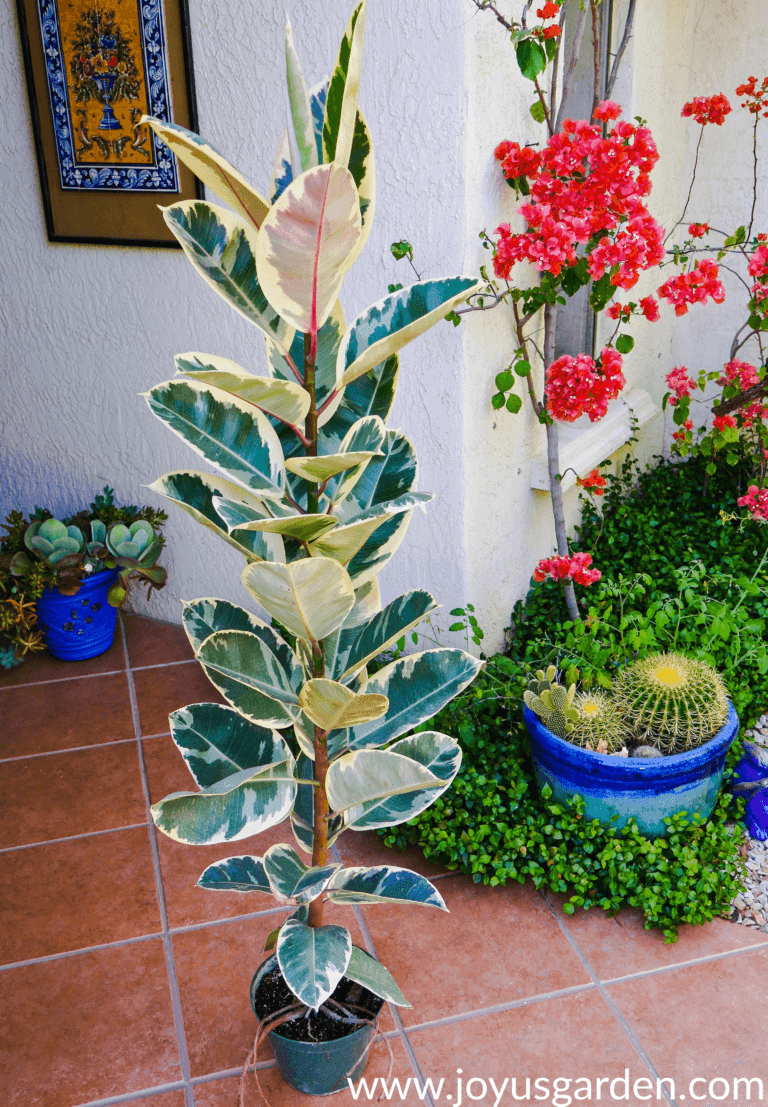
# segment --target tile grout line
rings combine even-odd
[[[646,1066],[658,1089],[660,1088],[669,1107],[678,1107],[676,1101],[671,1098],[665,1085],[659,1083],[661,1078],[647,1053],[627,1021],[619,1010],[604,984],[600,979],[569,929],[557,913],[545,892],[539,892],[542,897],[555,921],[571,947],[592,979],[603,1000],[622,1030],[637,1054]]]
[[[76,752],[88,751],[121,744],[126,744],[134,742],[136,738],[133,737],[125,739],[115,739],[105,742],[82,746],[71,747],[60,749],[22,755],[5,758],[0,758],[0,764],[19,761],[71,753]]]
[[[602,984],[607,987],[612,985],[641,979],[694,966],[720,961],[729,958],[756,951],[763,951],[768,949],[768,940],[751,945],[724,951],[685,961],[628,974],[623,976],[601,980]]]
[[[0,965],[0,972],[13,969],[27,967],[39,964],[48,963],[103,950],[118,948],[162,937],[161,931],[126,939],[119,940],[112,942],[104,943],[72,950],[68,950],[55,954],[50,954],[21,961],[8,963]]]
[[[85,832],[81,834],[46,840],[14,846],[4,847],[0,848],[0,854],[14,852],[38,847],[46,845],[55,844],[100,836],[128,830],[139,829],[146,827],[148,823],[145,822],[137,824],[129,824],[124,826],[89,832]]]
[[[126,663],[126,675],[143,791],[147,814],[150,845],[162,930],[162,939],[167,971],[174,1024],[181,1065],[186,1107],[195,1107],[195,1100],[179,989],[165,899],[156,833],[150,812],[151,802],[141,734],[141,727],[135,685],[131,668],[124,622],[122,614],[118,612],[118,617]]]
[[[0,693],[23,688],[39,687],[39,686],[85,679],[93,679],[101,677],[119,675],[128,672],[128,664],[126,660],[126,666],[122,668],[91,673],[78,673],[71,676],[53,677],[43,680],[26,682],[14,684],[0,685]],[[156,663],[149,665],[137,666],[131,671],[140,672],[146,670],[176,666],[195,663],[195,657],[182,660]],[[123,640],[127,658],[127,644],[124,636]]]
[[[483,1008],[460,1013],[407,1027],[405,1033],[419,1032],[500,1013],[525,1007],[590,991],[597,990],[597,985],[593,983],[587,983],[546,993],[541,993],[521,999],[513,1000]]]

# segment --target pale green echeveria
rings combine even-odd
[[[25,532],[24,538],[25,544],[30,551],[51,565],[55,565],[64,558],[79,555],[86,547],[85,538],[80,528],[74,525],[67,526],[61,521],[54,519],[32,522]]]
[[[128,558],[144,564],[151,564],[158,557],[160,550],[160,544],[151,524],[145,520],[138,520],[129,527],[119,522],[111,525],[105,535],[105,543],[109,552],[118,558]]]
[[[198,660],[226,704],[195,703],[171,715],[171,733],[198,790],[173,794],[151,809],[159,830],[181,841],[199,844],[241,840],[289,818],[296,846],[271,846],[262,856],[238,855],[214,862],[199,879],[205,889],[268,894],[294,912],[268,939],[288,985],[301,1002],[317,1010],[345,974],[389,1001],[407,1003],[388,971],[353,945],[344,926],[309,926],[310,906],[323,897],[341,904],[407,903],[446,909],[438,891],[424,877],[393,865],[346,869],[329,858],[312,865],[318,784],[314,762],[318,740],[327,744],[327,847],[343,833],[396,825],[423,811],[448,788],[460,766],[461,750],[453,737],[429,730],[413,734],[472,681],[481,664],[463,651],[440,649],[402,658],[369,677],[367,665],[438,607],[429,593],[415,589],[382,606],[377,578],[402,541],[414,510],[431,498],[419,490],[416,451],[402,432],[386,429],[399,375],[398,351],[474,293],[481,282],[462,276],[419,282],[379,300],[348,326],[339,300],[343,282],[370,233],[375,201],[375,169],[370,133],[358,106],[366,0],[352,11],[328,81],[308,90],[290,25],[286,35],[287,122],[268,202],[208,143],[177,126],[149,120],[155,132],[230,209],[196,199],[167,207],[163,215],[196,271],[222,299],[258,330],[266,346],[266,375],[255,375],[224,356],[194,352],[176,357],[177,376],[145,394],[151,410],[215,472],[180,470],[167,473],[151,486],[244,555],[243,583],[259,614],[214,596],[185,604],[182,621]]]

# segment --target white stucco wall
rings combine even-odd
[[[50,244],[46,237],[14,10],[5,4],[0,12],[0,179],[3,191],[0,318],[4,332],[0,517],[16,506],[25,512],[42,503],[61,516],[82,507],[106,482],[115,488],[119,502],[162,502],[142,487],[170,469],[199,467],[196,457],[152,416],[136,394],[173,375],[173,354],[193,349],[226,355],[256,372],[265,371],[261,334],[227,307],[201,280],[179,251]],[[345,285],[343,300],[349,318],[383,295],[389,281],[410,282],[405,263],[394,263],[388,243],[405,236],[413,242],[426,277],[459,272],[463,246],[462,142],[466,127],[466,97],[463,78],[463,0],[370,0],[361,99],[377,148],[377,215],[371,240]],[[400,390],[390,424],[413,437],[420,459],[420,488],[437,493],[427,513],[416,512],[408,536],[382,582],[389,596],[412,586],[428,587],[449,608],[465,594],[461,541],[464,483],[461,467],[463,371],[461,337],[445,324],[403,352]],[[200,131],[265,194],[283,124],[284,5],[233,0],[189,0]],[[239,577],[243,559],[172,506],[167,527],[169,584],[146,608],[139,592],[138,607],[164,619],[179,620],[179,599],[214,593],[243,602]],[[350,0],[291,0],[290,9],[295,40],[310,85],[327,76],[352,5]]]

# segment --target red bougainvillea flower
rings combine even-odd
[[[602,121],[607,121],[617,119],[622,113],[622,109],[620,105],[610,100],[605,100],[598,105],[593,114],[593,117]]]
[[[562,355],[547,370],[546,381],[547,410],[557,420],[572,422],[586,412],[593,423],[606,414],[609,401],[617,397],[626,382],[622,372],[622,356],[612,347],[605,347],[597,364],[589,355],[582,354],[575,358],[568,355]]]
[[[659,305],[653,296],[649,296],[640,299],[640,308],[645,318],[649,321],[654,322],[659,320],[660,316]]]
[[[749,262],[748,271],[751,276],[760,277],[768,275],[768,247],[764,246],[759,246],[755,251]]]
[[[543,7],[544,8],[537,9],[536,13],[539,18],[546,19],[553,18],[559,15],[560,5],[552,0],[547,0]]]
[[[757,384],[761,378],[758,369],[747,363],[735,359],[724,365],[724,375],[717,379],[717,383],[722,386],[733,383],[737,383],[742,391]]]
[[[762,85],[758,87],[757,80],[754,76],[750,76],[747,82],[737,87],[735,91],[737,96],[743,96],[747,97],[740,106],[748,108],[749,112],[756,115],[763,111],[764,117],[768,118],[768,77],[763,78]]]
[[[676,394],[669,399],[669,406],[675,406],[681,398],[689,397],[691,393],[696,386],[696,382],[687,375],[687,367],[683,366],[674,367],[666,377],[666,382],[670,389]]]
[[[682,442],[686,440],[693,429],[693,422],[689,419],[684,422],[679,430],[673,433],[672,438],[677,442]]]
[[[506,177],[512,179],[519,177],[529,177],[537,173],[543,155],[529,147],[522,147],[516,142],[504,141],[498,145],[494,153],[496,159],[500,161]]]
[[[675,307],[675,314],[679,317],[688,313],[688,305],[698,302],[705,303],[710,296],[715,303],[722,303],[725,297],[725,290],[719,279],[719,270],[717,265],[708,258],[697,262],[689,272],[680,274],[670,279],[658,289],[658,295],[666,300]]]
[[[552,24],[542,30],[539,36],[543,39],[551,39],[560,36],[561,32],[560,26],[556,24]]]
[[[692,238],[698,238],[702,237],[709,232],[710,229],[707,223],[699,224],[701,223],[691,223],[687,229]]]
[[[735,428],[737,425],[737,421],[734,416],[727,414],[721,416],[715,417],[713,421],[713,429],[718,432],[721,432],[728,428]]]
[[[756,422],[763,421],[768,418],[768,406],[762,404],[757,400],[742,412],[742,424],[745,428],[749,428]]]
[[[748,489],[748,493],[737,500],[738,506],[747,508],[757,520],[764,522],[768,522],[768,489],[764,488],[760,488],[756,485],[751,485]]]
[[[613,320],[618,320],[620,319],[627,320],[631,317],[632,311],[631,307],[628,305],[623,305],[615,301],[606,311],[607,316]]]
[[[507,223],[497,228],[498,239],[493,260],[495,275],[508,280],[514,263],[526,261],[555,276],[578,261],[576,246],[596,241],[588,256],[590,276],[597,281],[608,271],[612,285],[628,289],[636,283],[640,271],[658,264],[663,258],[663,231],[649,213],[643,201],[650,190],[649,172],[659,157],[649,129],[618,120],[605,138],[600,127],[583,121],[566,120],[562,131],[550,137],[543,152],[527,151],[515,143],[501,143],[495,153],[509,179],[527,176],[531,195],[518,211],[528,222],[528,230],[514,234]],[[616,106],[608,102],[603,107],[608,117],[613,117]]]
[[[592,556],[588,553],[577,553],[570,556],[557,556],[541,559],[533,572],[533,580],[540,582],[548,578],[557,581],[569,579],[581,585],[588,586],[600,580],[602,575],[600,570],[588,568],[592,562]]]
[[[593,469],[584,479],[577,478],[576,485],[584,487],[587,491],[596,496],[602,496],[607,482],[606,478],[601,475],[598,469]]]
[[[681,115],[687,117],[693,116],[697,122],[703,125],[710,123],[721,125],[732,109],[730,103],[721,92],[710,97],[697,97],[684,105]]]

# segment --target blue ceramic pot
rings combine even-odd
[[[47,589],[37,601],[37,620],[50,653],[57,658],[70,661],[84,660],[105,653],[111,646],[114,638],[117,610],[107,603],[107,594],[118,575],[118,570],[100,572],[83,582],[77,593],[72,596],[64,596],[56,589]]]
[[[734,707],[729,703],[729,715],[725,725],[712,739],[694,750],[661,758],[619,758],[584,750],[554,735],[526,705],[523,709],[525,722],[531,737],[531,747],[538,786],[550,785],[556,801],[566,801],[579,793],[586,802],[586,818],[599,820],[603,825],[621,828],[634,816],[641,832],[648,837],[663,837],[669,832],[662,819],[684,811],[708,817],[714,808],[722,783],[726,753],[737,736],[739,723]]]
[[[332,1041],[305,1042],[285,1037],[277,1030],[269,1032],[268,1036],[281,1074],[287,1083],[299,1092],[317,1096],[331,1095],[348,1089],[347,1078],[355,1082],[362,1074],[368,1061],[368,1054],[375,1031],[373,1025],[366,1025],[352,1033]],[[271,955],[258,969],[251,983],[251,1004],[258,1019],[259,1009],[257,990],[263,977],[274,969],[277,963],[276,955]],[[383,1005],[383,1001],[378,1001],[378,1011]]]
[[[755,792],[748,800],[745,807],[744,822],[747,830],[752,838],[764,841],[768,840],[768,786]],[[768,773],[764,767],[759,765],[755,756],[750,750],[745,748],[743,755],[736,768],[736,779],[739,783],[760,780],[766,777]]]

